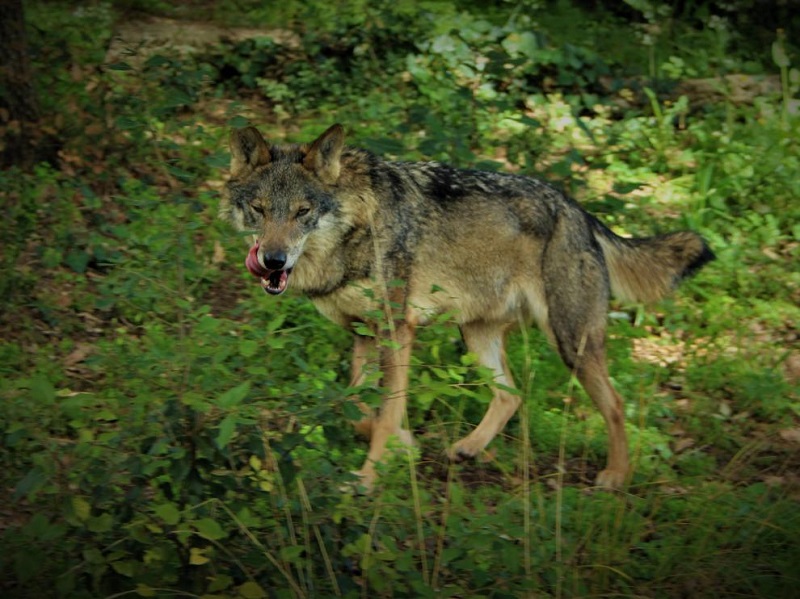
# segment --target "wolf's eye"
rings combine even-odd
[[[306,215],[310,212],[310,208],[306,207],[302,207],[300,208],[299,208],[296,214],[296,218],[300,218]]]
[[[259,204],[253,204],[251,206],[254,211],[260,215],[263,216],[265,215],[265,211],[263,207]]]

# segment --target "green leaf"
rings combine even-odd
[[[518,120],[521,124],[531,128],[536,128],[541,127],[541,122],[538,120],[529,116],[523,114],[519,116],[516,120]]]
[[[258,350],[259,344],[255,340],[249,339],[242,339],[239,344],[239,354],[246,358],[249,358],[255,355]]]
[[[134,576],[138,562],[131,560],[118,560],[110,563],[111,568],[117,573],[130,578]]]
[[[267,596],[265,592],[257,583],[253,582],[247,582],[238,587],[239,594],[246,599],[262,599]]]
[[[361,336],[368,337],[376,337],[375,333],[365,324],[360,322],[353,323],[353,329],[355,333]]]
[[[347,419],[353,421],[357,421],[361,420],[365,416],[356,404],[350,401],[346,401],[343,405],[343,409],[344,415]]]
[[[20,582],[25,583],[32,579],[36,576],[41,574],[43,555],[33,547],[26,551],[16,551],[13,556],[14,562],[14,568],[17,579]]]
[[[73,496],[71,504],[72,504],[72,509],[76,517],[81,521],[86,521],[89,517],[91,513],[91,506],[88,501],[83,498],[79,496]]]
[[[31,396],[35,403],[47,406],[52,404],[56,395],[56,391],[54,387],[46,377],[40,375],[32,379],[30,385]]]
[[[102,565],[106,563],[106,560],[103,553],[99,548],[93,547],[89,547],[89,548],[82,550],[81,554],[83,558],[87,563],[95,565]]]
[[[450,54],[454,52],[456,48],[456,40],[449,35],[445,34],[437,37],[432,41],[431,50],[432,52],[442,54]]]
[[[614,192],[621,194],[627,194],[637,190],[641,188],[642,184],[638,182],[618,182],[614,182],[613,187]]]
[[[151,57],[145,62],[145,66],[149,68],[158,67],[165,65],[170,63],[170,60],[162,55],[156,54]]]
[[[113,516],[109,513],[104,513],[98,516],[90,518],[87,524],[87,527],[90,532],[101,533],[110,531],[112,528],[114,523]]]
[[[217,403],[220,407],[229,409],[239,404],[246,397],[250,390],[250,385],[249,381],[245,381],[245,382],[225,392],[218,398]]]
[[[235,414],[230,414],[223,419],[219,426],[219,432],[215,441],[219,449],[224,449],[229,443],[232,438],[235,431],[238,418]]]
[[[186,170],[169,164],[166,168],[167,171],[179,180],[185,183],[192,183],[196,175]]]
[[[244,117],[237,115],[229,120],[227,124],[229,127],[240,128],[246,127],[250,124],[249,120]]]
[[[44,535],[51,526],[50,522],[46,516],[40,512],[34,514],[25,526],[24,529],[26,533],[30,533],[35,536],[40,538],[44,536]]]
[[[222,151],[218,151],[205,157],[204,159],[204,163],[209,166],[216,169],[223,169],[228,167],[230,163],[230,153]]]
[[[250,509],[245,506],[237,512],[236,517],[241,525],[250,528],[255,528],[263,526],[261,519],[254,515]]]
[[[267,324],[266,330],[269,332],[273,332],[279,329],[283,324],[285,322],[286,316],[285,314],[279,314],[273,316]]]
[[[79,274],[85,273],[91,256],[85,251],[81,250],[72,250],[67,253],[64,262],[70,269]]]
[[[210,518],[204,518],[194,523],[194,525],[200,536],[209,540],[219,540],[225,538],[227,535],[218,522]]]
[[[526,31],[521,33],[511,33],[502,41],[501,45],[512,57],[523,56],[530,58],[535,58],[539,50],[539,45],[534,33]]]
[[[179,522],[180,518],[180,512],[173,503],[165,503],[155,507],[154,512],[160,518],[168,525],[173,526]]]
[[[787,68],[791,65],[788,55],[785,50],[782,40],[776,40],[772,45],[772,58],[776,65],[780,68]]]
[[[167,107],[172,108],[191,104],[193,101],[192,97],[184,91],[180,89],[171,89],[165,96],[161,104],[162,109]]]
[[[115,71],[129,71],[134,69],[128,63],[124,62],[118,62],[107,65],[107,69]]]
[[[39,490],[47,480],[46,474],[39,467],[35,467],[29,471],[17,485],[14,491],[13,496],[15,500],[29,495]]]
[[[117,127],[124,130],[130,130],[134,129],[143,128],[145,123],[142,119],[133,118],[129,117],[122,116],[117,118],[115,122]]]
[[[301,557],[305,550],[305,547],[301,546],[288,546],[280,549],[280,556],[282,560],[291,563],[299,563],[303,561]]]
[[[395,139],[384,137],[381,138],[369,139],[364,140],[363,144],[367,149],[380,154],[387,154],[402,155],[406,150],[405,144]]]
[[[211,560],[205,555],[206,548],[191,547],[190,552],[190,559],[189,561],[190,565],[202,565],[207,563]]]
[[[229,576],[224,574],[218,574],[211,578],[206,592],[214,592],[230,588],[233,583],[233,579]]]
[[[261,470],[262,466],[262,462],[260,458],[255,455],[251,455],[248,461],[248,463],[253,470],[257,472]]]

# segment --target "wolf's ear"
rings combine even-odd
[[[231,131],[230,140],[231,163],[230,170],[232,176],[237,176],[243,171],[253,169],[258,166],[271,162],[271,157],[268,145],[258,130],[253,127],[240,128]]]
[[[344,146],[344,128],[339,124],[335,124],[328,129],[311,144],[303,160],[303,166],[307,169],[312,171],[326,183],[334,183],[338,180],[340,172],[340,161],[342,150]]]

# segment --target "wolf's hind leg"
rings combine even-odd
[[[609,379],[604,351],[602,349],[584,355],[583,359],[576,369],[576,374],[582,385],[598,408],[605,419],[608,435],[609,444],[606,468],[599,473],[596,480],[597,486],[608,488],[620,488],[624,486],[629,470],[627,441],[624,426],[624,410],[622,398],[612,385]]]
[[[487,411],[480,423],[469,435],[454,444],[448,451],[448,457],[452,460],[472,458],[478,455],[504,427],[521,403],[519,396],[501,388],[494,388],[494,395]],[[504,344],[505,327],[497,323],[475,322],[463,325],[461,329],[464,340],[469,350],[477,355],[480,363],[493,370],[495,382],[506,387],[513,387],[514,383],[506,363]]]
[[[598,486],[609,488],[619,488],[625,484],[629,468],[627,443],[624,422],[623,400],[612,385],[608,374],[605,351],[606,317],[609,293],[607,280],[603,276],[603,266],[595,253],[585,251],[578,254],[572,251],[567,259],[558,260],[548,256],[545,261],[544,269],[550,325],[563,361],[574,373],[605,419],[608,436],[608,454],[606,468],[600,472],[596,480]],[[551,243],[551,250],[556,257],[558,251],[563,249]]]

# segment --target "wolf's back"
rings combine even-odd
[[[594,221],[594,234],[603,251],[609,273],[612,292],[618,298],[629,301],[649,303],[661,299],[674,289],[681,280],[697,272],[701,267],[715,258],[714,254],[700,235],[691,231],[682,231],[644,238],[625,238],[618,236],[598,221]]]

